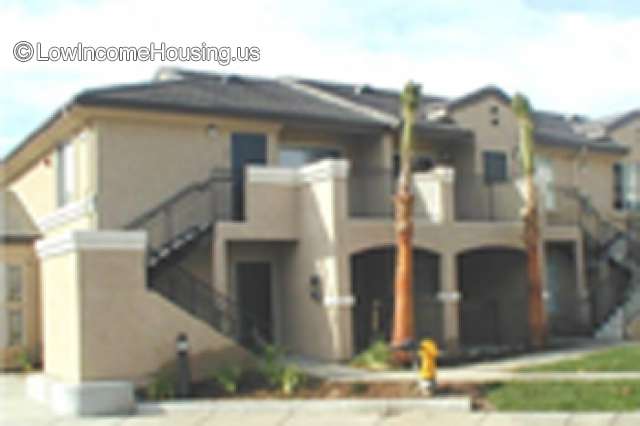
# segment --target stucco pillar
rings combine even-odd
[[[454,171],[452,168],[439,166],[428,172],[414,174],[414,190],[416,198],[415,209],[416,218],[427,217],[431,221],[437,223],[450,223],[454,221]]]
[[[579,317],[581,322],[586,328],[590,326],[591,310],[591,306],[589,298],[589,292],[587,284],[585,258],[583,245],[581,236],[574,242],[575,272],[575,276],[578,299],[580,304],[579,307]]]
[[[457,258],[455,253],[446,252],[441,255],[441,275],[440,292],[437,297],[443,305],[443,333],[445,345],[448,352],[453,353],[458,352],[460,345],[460,331],[459,308],[461,297],[458,287]]]
[[[299,197],[300,221],[299,225],[300,238],[296,248],[296,281],[300,283],[301,296],[292,312],[292,331],[293,345],[300,353],[324,359],[340,360],[349,358],[352,354],[351,321],[351,311],[354,303],[350,283],[349,260],[345,250],[345,226],[347,219],[347,181],[349,165],[346,160],[331,160],[327,159],[299,168],[298,175],[300,186]],[[310,296],[312,279],[319,283],[320,295],[316,299]]]

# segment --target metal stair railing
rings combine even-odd
[[[271,324],[242,310],[240,305],[234,300],[226,295],[214,289],[210,283],[196,276],[179,265],[172,265],[168,267],[150,271],[149,288],[157,292],[195,317],[207,323],[222,334],[240,342],[251,349],[259,349],[271,341]]]
[[[189,229],[197,227],[204,229],[209,227],[219,220],[231,220],[231,211],[232,183],[230,171],[225,169],[214,169],[208,178],[201,181],[192,183],[177,192],[137,217],[123,227],[127,230],[139,229],[147,231],[150,250],[158,250]]]

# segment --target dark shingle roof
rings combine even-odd
[[[616,129],[635,119],[640,117],[640,109],[635,109],[627,112],[599,119],[598,123],[603,126],[606,130],[611,131]]]
[[[379,121],[363,113],[331,103],[290,87],[274,79],[245,77],[183,71],[176,74],[178,78],[164,81],[154,81],[142,84],[117,86],[84,91],[75,97],[75,102],[82,105],[116,106],[192,112],[214,113],[284,119],[301,119],[369,126],[382,126]]]
[[[354,104],[360,105],[394,117],[399,121],[401,118],[401,106],[400,91],[374,87],[367,85],[347,84],[306,79],[296,80],[302,84],[346,100]],[[438,135],[455,137],[471,135],[469,131],[460,127],[451,121],[447,121],[428,119],[427,110],[432,107],[445,104],[447,99],[445,97],[423,93],[420,110],[417,115],[416,129],[432,135]]]
[[[628,152],[627,148],[608,138],[589,138],[585,133],[588,129],[591,122],[585,117],[574,115],[573,116],[550,112],[540,111],[535,111],[534,116],[536,141],[543,144],[564,146],[570,148],[579,148],[583,147],[596,150],[623,153]]]
[[[489,95],[493,95],[504,101],[505,103],[510,104],[511,100],[510,98],[503,90],[496,86],[492,85],[488,85],[475,90],[457,98],[450,100],[447,104],[447,108],[451,110],[458,108],[476,101],[477,100]]]

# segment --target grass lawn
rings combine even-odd
[[[594,353],[580,358],[525,368],[520,371],[526,372],[610,372],[633,371],[640,371],[640,345],[634,345],[615,348]]]
[[[608,381],[601,382],[516,382],[492,385],[486,391],[485,398],[494,408],[500,411],[620,411],[638,410],[640,406],[640,381]]]

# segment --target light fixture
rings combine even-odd
[[[311,275],[309,282],[310,284],[310,294],[312,299],[316,301],[320,301],[322,297],[321,285],[321,281],[320,277],[316,274]]]
[[[219,131],[217,127],[213,124],[211,124],[206,127],[207,135],[212,139],[217,139],[217,138],[219,135]]]

